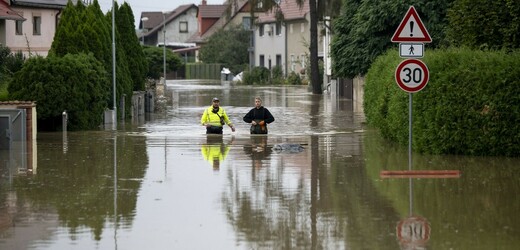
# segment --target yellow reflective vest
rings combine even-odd
[[[209,124],[213,126],[222,126],[221,122],[221,118],[223,119],[224,123],[230,126],[232,126],[232,124],[227,115],[225,111],[222,107],[219,107],[219,111],[217,113],[213,113],[212,110],[213,110],[213,106],[208,107],[210,108],[205,109],[205,110],[201,118],[201,123],[202,125]]]
[[[225,160],[226,157],[230,149],[231,148],[227,145],[223,144],[210,144],[212,145],[203,144],[201,147],[201,152],[203,156],[204,159],[212,165],[213,165],[214,161],[218,161],[219,163]]]

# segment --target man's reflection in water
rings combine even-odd
[[[246,154],[250,156],[252,160],[252,164],[255,169],[261,168],[263,164],[263,160],[267,159],[271,153],[271,148],[268,147],[267,143],[267,139],[268,137],[264,135],[255,135],[251,136],[251,144],[249,145],[244,145],[244,150]]]
[[[214,171],[219,171],[221,162],[226,158],[230,148],[229,144],[230,144],[234,141],[234,137],[232,137],[230,142],[224,143],[222,135],[212,134],[208,134],[206,139],[206,143],[202,144],[201,148],[201,152],[205,160],[209,162],[212,166]]]

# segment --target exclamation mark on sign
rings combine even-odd
[[[410,32],[410,37],[413,37],[413,31],[414,25],[414,21],[410,21],[410,30],[411,34]]]

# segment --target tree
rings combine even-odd
[[[159,47],[155,47],[145,46],[143,52],[147,61],[148,67],[147,73],[147,77],[157,79],[163,74],[163,48]],[[167,49],[166,52],[166,65],[167,71],[175,71],[183,64],[181,59],[178,54],[173,53],[172,51]]]
[[[219,63],[228,68],[233,72],[238,73],[244,70],[244,65],[248,65],[248,54],[249,38],[250,32],[238,26],[230,29],[222,29],[218,31],[208,39],[207,43],[200,49],[199,59],[206,63]]]
[[[145,90],[145,78],[148,65],[141,46],[137,37],[134,18],[130,5],[125,2],[119,9],[117,13],[118,15],[116,19],[117,23],[117,28],[119,32],[122,43],[119,47],[122,47],[125,53],[127,58],[131,58],[131,60],[127,60],[128,66],[130,70],[130,74],[133,84],[133,91]]]
[[[319,76],[318,50],[318,33],[317,29],[318,23],[317,0],[309,0],[310,16],[310,60],[311,74],[312,94],[322,94],[322,82]],[[303,0],[297,0],[301,7]]]
[[[331,47],[331,55],[333,59],[333,68],[335,76],[352,78],[358,75],[364,75],[368,70],[372,62],[394,44],[390,42],[391,38],[404,16],[410,5],[410,1],[386,0],[344,0],[342,8],[342,14],[333,24],[334,35]],[[414,4],[417,11],[432,38],[432,43],[427,45],[430,48],[435,48],[446,44],[445,35],[444,31],[448,22],[446,17],[448,8],[453,0],[433,0],[429,1],[420,1]]]

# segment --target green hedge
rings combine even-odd
[[[68,127],[70,130],[93,129],[101,125],[104,110],[107,106],[107,101],[112,91],[109,76],[102,64],[92,55],[79,54],[75,55],[68,54],[63,57],[50,56],[46,58],[40,57],[34,57],[27,60],[22,69],[15,74],[8,88],[10,100],[37,101],[38,130],[58,130],[61,126],[62,113],[65,109],[69,115]]]
[[[222,64],[214,63],[215,64],[195,63],[188,63],[185,65],[186,69],[186,79],[209,79],[220,80],[221,76]]]
[[[478,51],[466,49],[450,49],[444,50],[427,51],[423,60],[430,70],[430,79],[428,85],[421,91],[413,94],[413,147],[415,151],[442,154],[489,155],[520,156],[520,52],[507,53],[503,52]],[[367,122],[372,126],[379,128],[383,136],[404,145],[408,144],[408,94],[400,89],[396,84],[394,74],[397,66],[401,60],[396,50],[390,50],[374,62],[366,76],[364,105]]]

